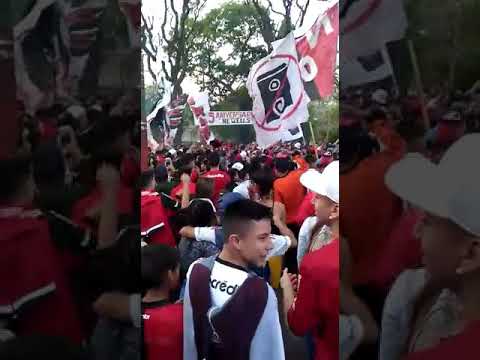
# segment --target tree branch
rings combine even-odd
[[[287,15],[278,11],[274,10],[273,5],[271,1],[272,0],[268,0],[268,5],[269,3],[268,9],[274,13],[280,15],[284,17]]]
[[[296,27],[299,26],[299,27],[303,26],[304,21],[306,14],[308,8],[310,3],[310,0],[307,0],[306,4],[302,7],[299,1],[300,0],[296,0],[296,4],[297,6],[300,11],[301,16],[300,16],[295,25]]]

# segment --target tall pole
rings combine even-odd
[[[408,46],[411,60],[413,67],[415,80],[417,89],[421,104],[422,116],[424,121],[425,129],[430,129],[430,122],[426,106],[425,94],[424,93],[422,80],[420,71],[418,61],[412,40],[408,40]]]

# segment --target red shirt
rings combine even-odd
[[[143,317],[144,341],[145,351],[147,359],[178,360],[183,360],[183,304],[166,304],[162,302],[157,303],[143,303],[144,311]]]
[[[151,235],[149,243],[164,244],[175,248],[176,243],[170,226],[166,210],[163,205],[158,193],[146,191],[141,192],[141,232],[145,232],[155,226],[157,226],[163,223],[163,226],[158,230],[152,233],[152,237]]]
[[[212,200],[216,203],[220,197],[220,193],[224,190],[231,181],[231,177],[225,172],[220,170],[210,170],[201,177],[213,179],[214,181],[214,191],[212,196]]]
[[[91,209],[101,205],[102,195],[100,188],[96,187],[86,196],[76,202],[72,209],[72,220],[76,223],[87,228],[92,227],[88,221],[87,214],[90,209]],[[119,214],[131,214],[133,210],[133,198],[134,194],[132,189],[122,184],[121,184],[118,191],[117,206]]]
[[[337,239],[328,245],[320,249],[307,254],[303,259],[300,268],[300,277],[298,293],[294,303],[288,312],[288,324],[293,333],[298,336],[302,336],[313,330],[315,342],[315,360],[337,360],[339,356],[338,346],[339,342],[339,322],[338,318],[339,310],[339,240]]]
[[[170,197],[175,198],[180,198],[182,197],[183,187],[183,183],[180,183],[171,190]],[[190,182],[189,185],[189,189],[190,197],[192,197],[192,195],[196,194],[196,184],[192,182]]]
[[[67,282],[65,270],[62,266],[60,256],[53,244],[50,235],[48,222],[37,214],[22,208],[0,208],[0,227],[1,231],[0,242],[0,282],[1,286],[0,297],[0,316],[10,318],[17,316],[15,320],[15,331],[18,336],[32,335],[38,333],[54,336],[66,337],[79,344],[84,340],[78,314]]]
[[[304,198],[299,208],[296,219],[296,223],[299,225],[302,225],[305,219],[311,216],[315,216],[315,209],[313,204],[313,200],[315,196],[315,193],[311,192],[309,192]]]
[[[443,340],[437,345],[432,348],[409,354],[403,359],[408,360],[428,360],[432,359],[439,360],[450,360],[454,359],[469,360],[476,360],[479,358],[478,349],[478,342],[480,338],[480,321],[476,321],[476,322],[469,324],[463,332],[455,336]]]

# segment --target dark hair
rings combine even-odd
[[[160,183],[160,182],[164,182],[168,180],[168,172],[165,166],[163,165],[158,165],[157,167],[156,165],[154,172],[155,176],[155,180]]]
[[[274,177],[273,171],[269,168],[264,168],[256,171],[252,176],[252,181],[257,185],[259,190],[260,196],[265,196],[269,195],[272,189],[273,189]]]
[[[373,108],[373,109],[369,111],[369,112],[365,118],[365,120],[367,124],[370,124],[377,120],[383,120],[387,118],[385,111],[379,108]]]
[[[194,199],[188,208],[187,217],[187,221],[189,226],[198,227],[202,227],[211,226],[213,221],[215,218],[215,214],[214,210],[209,202],[204,200],[198,199]]]
[[[162,286],[166,272],[170,270],[175,270],[178,265],[179,265],[180,259],[179,253],[177,249],[163,244],[151,244],[141,248],[141,271],[142,281],[145,289],[149,289]]]
[[[0,202],[8,202],[25,183],[28,178],[32,173],[31,160],[30,156],[20,155],[17,155],[0,160]]]
[[[91,358],[78,346],[72,343],[63,337],[57,336],[35,335],[17,337],[0,344],[0,358],[7,360],[28,360],[36,358],[54,360],[62,360],[66,359],[73,360],[87,360]]]
[[[56,184],[63,183],[66,169],[63,156],[60,150],[55,142],[49,142],[40,145],[33,155],[33,168],[35,181],[37,185],[50,184]]]
[[[238,200],[229,205],[225,210],[222,223],[225,240],[228,239],[230,235],[235,234],[244,233],[245,229],[248,228],[250,221],[258,221],[266,219],[271,219],[271,212],[269,208],[254,201],[246,199]]]
[[[283,173],[290,171],[292,168],[292,166],[290,160],[287,158],[276,158],[274,164],[275,169],[280,172]]]
[[[371,155],[374,151],[378,150],[378,143],[369,137],[360,126],[345,127],[341,126],[339,129],[339,137],[340,141],[339,152],[339,158],[346,164],[354,163],[354,167],[357,163]]]
[[[140,184],[141,190],[145,190],[150,184],[154,179],[154,177],[155,173],[153,169],[150,169],[143,172],[142,173],[140,179]]]
[[[196,197],[201,198],[209,198],[211,199],[214,192],[214,185],[215,183],[213,179],[201,177],[202,178],[199,178],[196,184]]]
[[[218,153],[216,152],[211,152],[208,156],[208,162],[211,167],[215,167],[219,166],[220,161],[220,157]]]

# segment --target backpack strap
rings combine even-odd
[[[209,324],[207,313],[211,306],[210,281],[211,269],[200,262],[194,265],[191,272],[189,282],[189,293],[191,302],[193,319],[193,323],[198,360],[205,360],[208,356],[208,351],[210,340],[212,337],[212,330]]]
[[[266,282],[258,276],[253,275],[248,277],[242,285],[221,310],[211,315],[210,320],[215,334],[219,334],[217,343],[213,344],[212,349],[213,358],[218,359],[241,360],[249,360],[251,344],[268,302],[268,286]],[[247,313],[244,309],[248,309]]]

